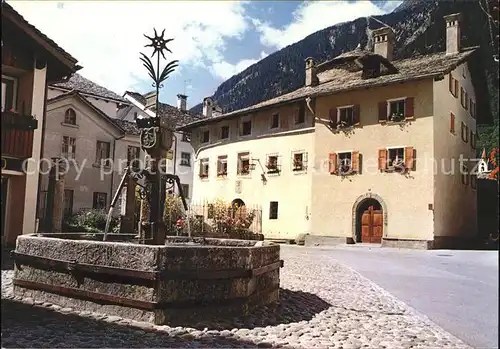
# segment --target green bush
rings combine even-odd
[[[180,216],[184,221],[186,216],[185,213],[181,198],[178,196],[170,195],[166,195],[164,206],[163,221],[164,219],[165,229],[167,235],[177,235],[177,229],[176,222]]]
[[[106,224],[107,217],[107,213],[105,210],[91,209],[86,210],[82,210],[71,216],[66,219],[63,223],[63,229],[66,231],[82,231],[96,233],[100,233],[104,232]],[[119,225],[120,219],[117,217],[112,217],[110,224],[110,232],[117,233],[119,232],[120,224]]]

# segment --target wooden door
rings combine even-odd
[[[382,210],[375,210],[374,206],[370,206],[367,210],[363,212],[361,219],[361,241],[367,243],[380,243],[382,238],[383,232],[383,217]]]

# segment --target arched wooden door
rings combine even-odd
[[[367,208],[362,214],[361,221],[361,242],[368,243],[381,243],[383,232],[383,217],[382,210],[374,208],[376,207],[372,205]]]

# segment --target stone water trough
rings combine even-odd
[[[280,246],[276,244],[243,240],[173,237],[168,237],[165,246],[146,245],[133,242],[133,237],[115,236],[112,242],[95,241],[103,238],[95,235],[91,237],[80,234],[36,234],[19,236],[12,257],[15,263],[14,295],[24,297],[30,297],[37,301],[47,302],[81,311],[92,311],[160,325],[175,322],[189,322],[248,313],[252,307],[277,301],[279,297],[279,274],[284,262],[280,260]]]

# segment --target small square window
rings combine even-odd
[[[107,199],[107,193],[98,192],[94,192],[93,197],[93,209],[106,209]]]
[[[227,169],[228,171],[227,162],[227,156],[219,156],[217,160],[217,177],[223,177],[227,176]]]
[[[390,148],[392,149],[388,149],[388,167],[392,169],[403,169],[405,166],[405,159],[404,148]]]
[[[340,174],[347,174],[351,172],[352,170],[352,153],[350,152],[346,152],[342,153],[338,153],[338,169]]]
[[[405,101],[403,98],[402,100],[398,100],[389,102],[389,120],[392,121],[400,121],[404,119],[405,117]]]
[[[191,134],[189,133],[183,133],[182,136],[181,141],[184,142],[189,142],[187,143],[191,142]]]
[[[270,204],[269,214],[269,218],[270,220],[274,220],[278,219],[278,202],[276,201],[271,201]]]
[[[346,127],[351,126],[354,124],[354,118],[353,107],[345,107],[343,108],[339,108],[338,112],[339,118],[338,123],[337,125],[342,127],[342,126]]]
[[[203,179],[204,178],[208,178],[209,172],[209,159],[207,158],[200,160],[200,170],[199,177]]]
[[[251,120],[247,120],[242,122],[240,132],[240,136],[244,136],[251,135],[252,127],[252,122]]]
[[[238,154],[238,166],[237,171],[238,175],[246,175],[250,174],[251,169],[250,162],[250,156],[248,152],[244,153],[242,153]]]
[[[269,174],[278,173],[280,172],[279,157],[278,155],[268,155],[267,160],[266,166],[267,168],[267,173]]]
[[[228,139],[229,137],[229,126],[222,126],[221,129],[220,139]]]
[[[206,130],[201,133],[201,143],[208,143],[210,140],[210,134],[209,130]]]
[[[181,154],[180,165],[183,166],[190,167],[191,154],[187,152],[181,152]]]
[[[278,128],[279,128],[279,113],[275,113],[272,115],[271,122],[271,129]]]
[[[305,171],[307,168],[307,153],[303,152],[294,152],[292,156],[292,171]]]
[[[295,124],[301,124],[305,122],[305,109],[303,104],[302,103],[296,111],[295,120]]]

